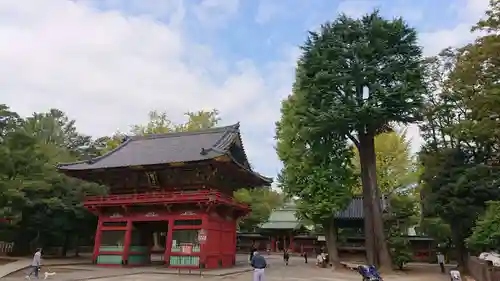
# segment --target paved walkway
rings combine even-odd
[[[53,271],[58,273],[54,276],[49,277],[49,280],[80,281],[86,280],[109,281],[153,281],[157,280],[170,281],[191,281],[203,279],[216,280],[223,280],[246,281],[252,280],[252,275],[251,268],[245,262],[247,257],[238,255],[237,259],[241,265],[233,268],[213,270],[203,272],[203,276],[200,276],[199,271],[192,271],[190,276],[188,270],[181,270],[180,272],[174,269],[169,269],[161,267],[123,268],[119,267],[115,268],[101,267],[90,265],[78,265],[78,261],[64,260],[53,260],[45,262],[47,267],[52,266]],[[266,281],[359,281],[361,278],[357,272],[346,270],[343,268],[337,270],[317,268],[312,263],[304,264],[302,259],[298,257],[292,257],[289,266],[285,266],[279,256],[266,257],[270,266],[266,271]],[[410,274],[404,273],[385,275],[383,276],[385,281],[448,281],[446,275],[434,273],[439,269],[431,265],[423,269],[410,269]],[[25,272],[18,272],[0,280],[5,281],[21,280]],[[24,268],[29,260],[25,259],[22,261],[11,263],[10,268],[14,268],[13,264],[18,264],[18,267]],[[71,265],[58,266],[61,262]]]
[[[248,265],[248,256],[244,255],[237,255],[236,260],[237,267],[204,271],[183,269],[179,270],[175,269],[170,269],[160,266],[151,266],[132,268],[115,267],[117,268],[102,267],[91,265],[89,259],[51,259],[43,260],[42,275],[46,268],[51,272],[56,272],[57,274],[51,277],[52,280],[83,280],[103,278],[109,278],[121,276],[137,276],[145,274],[154,275],[187,276],[185,275],[198,276],[202,275],[205,277],[224,276],[242,273],[252,270]],[[12,280],[17,280],[25,275],[32,260],[27,258],[22,259],[0,266],[0,278],[5,281]],[[269,260],[280,260],[274,257]]]
[[[20,258],[14,261],[0,266],[0,278],[4,277],[15,272],[25,269],[31,265],[32,259],[30,258]],[[71,258],[66,259],[48,259],[43,261],[44,265],[50,266],[69,265],[86,264],[90,264],[90,261],[87,259]]]

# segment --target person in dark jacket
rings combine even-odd
[[[257,250],[253,245],[250,250],[249,258],[249,262],[251,262],[254,255],[254,254]]]
[[[264,272],[267,265],[266,259],[262,256],[257,252],[257,251],[253,253],[253,256],[251,262],[251,266],[252,266],[254,270],[253,277],[253,281],[264,281]]]
[[[303,254],[303,258],[304,256],[305,263],[308,263],[308,256],[307,251],[304,251]]]
[[[290,256],[288,251],[289,250],[285,249],[283,254],[283,258],[286,266],[287,265],[288,267],[289,261]]]

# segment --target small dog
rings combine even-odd
[[[44,278],[43,278],[44,280],[48,279],[49,275],[50,276],[56,275],[56,272],[44,272]],[[31,280],[31,277],[28,275],[26,275],[25,278],[27,280]]]
[[[45,280],[50,276],[56,275],[56,272],[44,272],[44,280]]]

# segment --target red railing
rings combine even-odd
[[[84,206],[96,206],[94,205],[104,206],[130,204],[137,203],[141,204],[182,203],[216,202],[239,207],[244,209],[248,209],[247,205],[236,202],[233,198],[217,191],[209,190],[199,190],[195,191],[165,191],[134,194],[127,194],[100,196],[90,196],[85,198]]]

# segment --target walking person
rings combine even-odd
[[[249,262],[251,262],[253,258],[254,253],[257,251],[254,245],[252,245],[250,249],[249,258]]]
[[[265,269],[267,265],[266,259],[262,256],[256,251],[255,251],[252,258],[251,265],[252,266],[254,270],[253,275],[253,281],[264,281],[264,277]]]
[[[441,271],[441,273],[445,273],[445,259],[444,255],[440,252],[437,253],[437,258]]]
[[[289,262],[290,255],[287,249],[285,249],[283,254],[283,258],[286,266],[288,266]]]
[[[42,250],[41,248],[37,248],[35,253],[31,264],[31,268],[29,273],[26,277],[27,280],[31,279],[31,275],[34,274],[35,278],[38,279],[39,279],[39,274],[41,263],[41,254]]]
[[[303,251],[303,255],[305,263],[307,264],[308,262],[308,256],[307,251]]]

